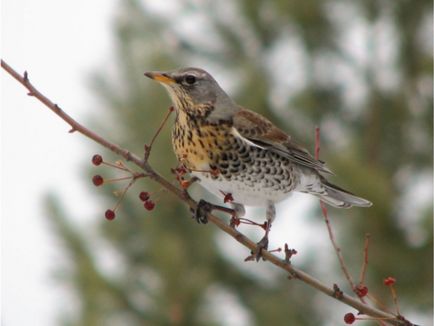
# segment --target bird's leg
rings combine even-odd
[[[226,207],[215,205],[206,201],[202,199],[198,202],[198,204],[193,216],[199,224],[206,224],[208,221],[207,215],[213,211],[214,210],[219,210],[232,215],[236,214],[233,209],[228,208]]]
[[[230,222],[230,226],[234,228],[240,224],[240,218],[241,218],[246,214],[244,205],[237,203],[233,203],[232,201],[231,205],[233,209],[234,213],[231,218]]]
[[[267,250],[269,241],[268,239],[268,235],[270,231],[272,222],[275,218],[276,214],[275,206],[273,202],[269,201],[267,204],[266,215],[266,220],[265,234],[263,238],[257,243],[257,247],[255,253],[255,257],[257,262],[262,256],[262,249]]]

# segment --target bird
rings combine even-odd
[[[239,105],[226,93],[209,73],[199,68],[190,67],[167,71],[154,71],[144,72],[146,76],[159,83],[167,90],[176,113],[172,134],[172,144],[177,159],[204,188],[218,197],[224,197],[230,195],[232,208],[236,217],[240,218],[245,215],[245,206],[260,206],[266,208],[265,236],[257,243],[256,260],[260,259],[262,250],[268,248],[268,237],[271,226],[276,216],[275,204],[287,198],[293,191],[314,195],[327,204],[337,208],[364,207],[372,206],[371,202],[329,182],[326,178],[334,174],[323,161],[315,159],[308,150],[298,143],[294,139],[263,116]],[[220,207],[200,199],[195,215],[198,223],[206,223],[208,212]]]

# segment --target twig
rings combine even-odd
[[[145,160],[141,160],[138,156],[119,146],[110,142],[82,125],[76,121],[40,92],[31,84],[26,73],[22,76],[1,59],[1,66],[6,71],[27,89],[29,93],[40,101],[62,119],[71,126],[73,131],[76,131],[93,140],[141,168],[152,179],[161,185],[181,200],[185,202],[191,209],[195,210],[198,204],[184,191],[178,188],[158,174]],[[292,266],[284,260],[266,250],[262,250],[262,255],[265,260],[287,272],[295,278],[331,297],[335,297],[336,291],[332,288],[327,286],[305,272]],[[385,318],[389,324],[403,326],[409,326],[408,322],[405,322],[397,316],[380,310],[358,301],[357,299],[343,293],[337,299],[364,314],[374,317]],[[222,219],[208,213],[208,220],[247,248],[252,251],[257,249],[257,244],[243,234],[233,228]]]
[[[355,291],[355,287],[354,282],[349,272],[344,260],[340,247],[337,245],[333,231],[330,221],[328,217],[328,212],[326,207],[324,203],[320,201],[320,204],[322,212],[327,228],[330,240],[332,244],[339,261],[340,267],[352,290]]]
[[[152,147],[156,139],[160,133],[162,129],[166,123],[169,117],[174,110],[173,106],[172,106],[170,107],[169,107],[168,111],[165,116],[159,127],[152,138],[150,143],[149,145],[145,145],[145,156],[144,160],[147,161],[149,157]]]
[[[316,160],[319,160],[320,148],[320,129],[319,127],[315,127],[315,151],[314,156]]]
[[[364,249],[363,251],[364,257],[361,271],[359,281],[360,284],[364,284],[365,282],[366,272],[368,264],[368,251],[369,247],[370,235],[371,234],[367,233],[365,235]]]
[[[400,314],[400,310],[398,300],[398,298],[394,285],[391,285],[390,288],[393,301],[396,311],[396,312],[399,317]]]
[[[328,215],[327,207],[325,205],[321,200],[320,202],[321,210],[326,224],[330,240],[332,244],[338,259],[342,271],[343,271],[344,275],[348,282],[352,290],[355,292],[356,288],[353,280],[346,266],[340,247],[337,245],[334,234]],[[315,159],[319,161],[320,145],[320,128],[316,126],[315,131]]]

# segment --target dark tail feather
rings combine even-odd
[[[319,194],[320,199],[324,202],[332,206],[340,208],[349,208],[353,206],[362,207],[368,207],[373,206],[371,202],[355,195],[337,186],[332,184],[325,180],[321,180],[326,192],[325,194]]]

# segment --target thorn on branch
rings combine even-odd
[[[334,284],[333,285],[333,297],[339,300],[342,300],[343,296],[343,292],[340,289],[336,283]]]
[[[125,155],[126,162],[127,161],[132,161],[132,155],[130,151],[127,151]]]
[[[23,79],[24,83],[27,83],[25,84],[29,83],[28,72],[26,71],[24,71],[23,75]]]
[[[271,253],[277,252],[281,252],[282,251],[281,247],[278,247],[278,248],[270,250],[268,251]]]
[[[287,243],[286,242],[284,247],[285,257],[285,263],[290,264],[291,264],[290,260],[293,255],[297,254],[297,250],[289,248]]]
[[[297,273],[293,270],[290,272],[289,273],[289,274],[287,278],[290,280],[299,278]]]
[[[256,256],[253,252],[251,255],[247,256],[244,260],[244,262],[253,261],[255,260]]]

